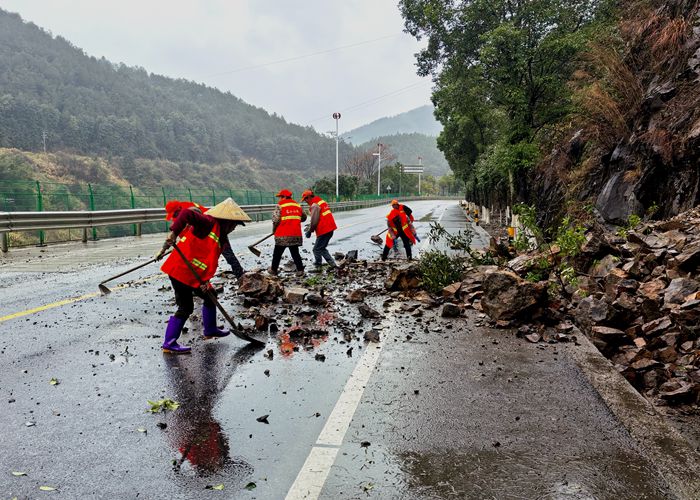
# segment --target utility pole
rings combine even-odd
[[[378,153],[373,153],[373,156],[377,156],[378,158],[378,172],[377,191],[377,195],[380,196],[381,192],[381,149],[383,145],[380,143],[378,143]]]
[[[341,113],[335,112],[332,116],[336,122],[336,133],[335,131],[336,148],[336,202],[339,201],[339,133],[338,122],[341,117]]]
[[[42,131],[43,150],[44,154],[46,154],[46,139],[47,135],[45,130]]]

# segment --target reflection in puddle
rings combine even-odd
[[[244,461],[231,458],[228,440],[219,423],[213,416],[213,410],[221,392],[227,385],[238,366],[248,361],[259,350],[248,346],[236,352],[230,360],[225,358],[230,348],[224,343],[207,343],[191,355],[187,356],[164,355],[164,360],[168,370],[169,383],[174,393],[173,398],[181,404],[180,408],[168,414],[166,433],[172,447],[179,452],[180,458],[174,462],[174,468],[178,473],[191,468],[196,476],[208,476],[225,469],[232,469],[240,475],[247,475],[253,472],[253,467]]]
[[[281,331],[277,336],[279,350],[283,358],[292,358],[294,353],[300,350],[314,350],[319,347],[327,341],[329,336],[329,328],[336,318],[336,314],[329,312],[324,312],[314,317],[309,317],[297,324]]]

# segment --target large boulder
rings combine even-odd
[[[603,188],[596,201],[596,207],[603,218],[608,222],[621,225],[626,223],[630,215],[643,212],[643,206],[637,198],[635,194],[635,181],[626,179],[624,170],[616,173],[611,177]]]
[[[259,298],[265,300],[271,300],[281,295],[284,291],[283,287],[275,280],[259,272],[248,272],[240,277],[238,291],[245,296]]]
[[[483,290],[484,294],[481,300],[482,310],[495,320],[511,320],[525,316],[544,305],[546,298],[546,287],[540,283],[533,283],[523,280],[516,274],[509,271],[500,270],[486,275],[483,284]]]
[[[419,287],[420,283],[420,274],[418,264],[409,264],[407,265],[403,265],[393,268],[389,276],[385,282],[385,289],[393,291],[402,291],[413,290]]]
[[[685,278],[678,278],[672,280],[668,287],[664,290],[664,305],[669,306],[682,304],[686,302],[686,298],[690,298],[689,296],[695,292],[700,288],[700,284],[696,280]]]

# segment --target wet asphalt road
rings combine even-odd
[[[565,353],[574,346],[525,346],[511,334],[483,327],[478,316],[455,320],[409,317],[399,306],[388,308],[374,327],[383,335],[381,344],[365,344],[361,334],[373,325],[338,298],[335,312],[348,321],[311,345],[289,353],[273,336],[264,350],[247,349],[236,337],[203,342],[197,321],[187,322],[191,330],[182,337],[194,347],[192,356],[166,356],[159,351],[166,320],[173,310],[172,293],[154,265],[133,273],[133,283],[103,298],[96,294],[96,283],[153,255],[160,246],[162,235],[13,251],[0,259],[0,416],[3,426],[0,460],[0,498],[284,498],[293,486],[301,495],[316,488],[324,498],[668,498],[661,480]],[[339,225],[330,252],[360,249],[360,258],[375,259],[381,248],[369,244],[369,235],[381,231],[386,207],[338,214]],[[411,202],[423,239],[431,219],[456,228],[463,222],[454,202]],[[244,248],[267,232],[269,222],[238,229],[230,238],[245,268],[267,267],[268,259],[256,259]],[[170,398],[183,404],[177,411],[150,415],[147,400]],[[313,463],[309,474],[303,474],[313,449],[330,460]],[[230,300],[236,290],[225,282],[224,306],[235,312]],[[348,394],[357,398],[358,408],[342,405]],[[339,444],[321,442],[329,429]],[[328,467],[327,480],[318,482],[318,470]],[[263,257],[269,259],[271,245],[262,245]],[[350,419],[346,435],[342,431],[343,415]],[[382,296],[370,302],[382,311]],[[347,288],[364,287],[364,283],[348,283]],[[369,382],[351,385],[365,375]],[[268,424],[256,421],[266,414]],[[35,312],[7,318],[37,308]]]

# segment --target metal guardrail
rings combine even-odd
[[[87,241],[87,232],[89,228],[114,225],[133,224],[137,226],[137,235],[141,235],[141,224],[163,221],[166,213],[164,208],[151,208],[147,209],[132,209],[93,211],[0,212],[0,249],[4,252],[8,252],[8,234],[12,232],[58,230],[79,228],[83,228],[83,242]],[[387,204],[387,199],[373,200],[348,201],[329,204],[332,210],[339,211],[356,209]],[[266,214],[270,214],[275,210],[276,204],[266,204],[262,205],[246,205],[241,207],[251,216]],[[407,197],[401,199],[407,201],[422,199],[418,197]]]

